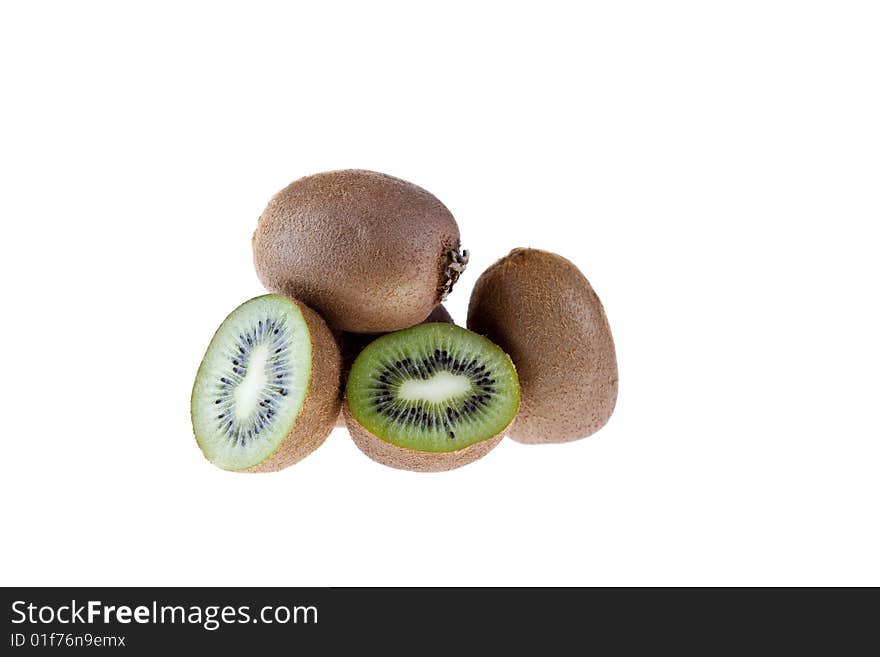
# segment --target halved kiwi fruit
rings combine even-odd
[[[357,446],[374,460],[396,468],[423,471],[449,470],[476,460],[496,446],[515,417],[519,406],[519,383],[513,363],[500,348],[484,337],[460,327],[443,323],[428,323],[385,335],[366,346],[354,362],[348,377],[345,409],[347,425]]]
[[[331,431],[339,410],[340,356],[338,347],[328,327],[316,313],[304,305],[280,295],[265,295],[243,303],[227,317],[214,335],[196,376],[191,399],[191,412],[195,437],[206,458],[220,468],[239,471],[272,471],[291,465],[316,449]]]

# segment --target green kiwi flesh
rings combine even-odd
[[[214,335],[196,376],[191,399],[191,412],[195,437],[206,458],[218,467],[229,470],[272,470],[289,465],[317,447],[329,433],[338,410],[339,353],[332,335],[320,318],[310,309],[280,295],[265,295],[243,303],[227,317]]]
[[[369,344],[383,334],[350,333],[342,332],[337,336],[342,358],[342,368],[343,388],[352,364],[359,353]],[[422,324],[439,322],[453,324],[455,323],[445,306],[441,304],[435,308]],[[343,402],[335,427],[346,427]]]
[[[487,339],[466,329],[445,323],[428,323],[385,335],[366,346],[352,365],[346,390],[349,418],[371,435],[396,448],[426,454],[437,454],[457,452],[491,439],[500,437],[516,416],[519,404],[519,384],[513,362],[500,348]]]

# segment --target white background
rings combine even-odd
[[[0,12],[0,272],[3,280],[0,583],[7,585],[391,585],[880,584],[878,224],[880,207],[880,22],[874,2],[758,2],[725,3],[371,3],[4,3]],[[507,440],[483,460],[452,473],[425,476],[373,464],[337,429],[314,455],[287,471],[258,477],[225,473],[204,462],[191,433],[188,396],[197,367],[216,325],[239,303],[262,292],[251,263],[250,236],[270,195],[302,174],[347,167],[371,168],[408,179],[434,192],[455,213],[473,260],[448,306],[460,324],[477,274],[515,246],[557,251],[580,265],[604,301],[618,347],[621,398],[611,422],[594,438],[559,446],[525,446]]]

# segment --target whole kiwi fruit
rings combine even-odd
[[[275,195],[260,217],[252,241],[254,261],[259,278],[268,290],[298,299],[316,310],[335,330],[358,333],[383,333],[410,327],[423,321],[451,290],[467,262],[467,251],[461,251],[458,225],[450,212],[436,197],[416,185],[385,174],[362,170],[342,170],[316,174],[297,180]]]
[[[516,366],[521,388],[521,404],[518,417],[506,435],[522,443],[557,443],[571,441],[591,435],[605,424],[613,412],[618,395],[618,373],[614,342],[602,304],[587,279],[574,264],[559,255],[537,249],[517,248],[494,264],[479,277],[470,298],[467,321],[468,328],[489,338],[508,353]]]

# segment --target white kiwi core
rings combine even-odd
[[[269,348],[267,344],[258,344],[251,352],[246,375],[242,381],[234,388],[233,393],[235,400],[235,415],[238,420],[243,421],[249,417],[256,406],[262,391],[268,380],[266,369],[269,353]]]
[[[468,377],[447,372],[440,372],[425,380],[410,379],[403,382],[400,387],[398,393],[401,398],[408,401],[423,401],[431,403],[441,403],[448,399],[468,392],[471,388],[471,383]]]

